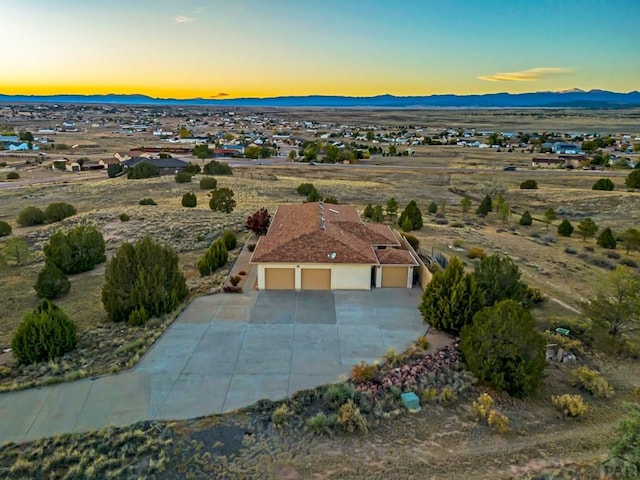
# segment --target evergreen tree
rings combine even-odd
[[[41,298],[52,300],[68,293],[70,289],[70,282],[64,273],[53,263],[47,260],[43,268],[39,273],[34,287],[38,296]]]
[[[615,236],[612,231],[608,226],[607,228],[603,229],[597,239],[597,244],[601,247],[607,249],[616,249],[617,244]]]
[[[193,208],[197,206],[197,198],[195,194],[191,192],[188,192],[183,195],[182,200],[181,202],[183,207],[189,208]]]
[[[234,193],[231,189],[227,188],[221,188],[212,191],[208,194],[210,198],[209,205],[211,210],[224,212],[225,213],[231,213],[236,205],[236,201],[232,198],[234,197]]]
[[[574,228],[570,221],[566,219],[563,219],[561,223],[559,225],[557,230],[559,235],[565,236],[566,237],[570,237],[574,230]]]
[[[453,257],[445,269],[435,273],[431,281],[427,286],[423,294],[420,308],[424,321],[437,329],[457,336],[464,325],[470,324],[474,316],[483,306],[483,295],[473,276],[465,273],[462,263],[458,257]]]
[[[531,314],[518,301],[506,300],[481,310],[474,316],[472,324],[462,328],[460,347],[469,370],[482,381],[493,387],[505,391],[516,398],[533,394],[544,377],[544,370],[546,366],[545,351],[545,340],[535,329],[535,322]]]
[[[465,213],[469,211],[471,207],[472,203],[470,198],[467,196],[465,196],[461,199],[460,204],[463,213]]]
[[[75,215],[77,212],[75,207],[65,202],[55,202],[48,205],[44,212],[46,220],[49,222],[57,222],[62,220],[68,217]]]
[[[52,235],[49,242],[44,248],[45,256],[66,274],[73,274],[91,270],[98,264],[106,261],[105,252],[105,243],[101,233],[93,226],[87,226],[81,225],[66,233],[58,231]]]
[[[503,300],[511,299],[517,302],[521,303],[525,300],[528,289],[527,284],[521,280],[521,272],[515,263],[508,257],[497,254],[493,254],[483,259],[476,266],[472,274],[478,286],[483,293],[485,305],[491,306]]]
[[[485,196],[482,201],[478,207],[476,211],[476,214],[481,215],[485,215],[489,214],[492,210],[493,207],[491,198],[489,195],[485,195]]]
[[[415,200],[411,200],[407,205],[404,210],[401,214],[398,221],[398,226],[399,224],[404,231],[403,224],[407,218],[411,224],[411,230],[420,230],[423,226],[423,221],[422,214]]]
[[[373,207],[371,203],[367,204],[363,212],[363,216],[368,219],[371,219],[373,216]]]
[[[428,209],[427,209],[429,213],[433,214],[437,213],[438,207],[436,203],[435,202],[431,202],[428,206]]]
[[[532,218],[528,210],[524,212],[523,213],[519,221],[520,225],[525,226],[530,226],[532,223]]]
[[[102,302],[111,320],[115,322],[128,321],[135,324],[142,318],[156,317],[173,311],[187,295],[188,291],[184,277],[180,269],[178,256],[174,251],[155,242],[148,236],[134,244],[124,243],[108,263],[105,272],[105,281],[102,291]]]
[[[615,187],[612,181],[608,178],[602,178],[598,180],[597,180],[592,187],[592,190],[594,190],[613,191]]]
[[[388,218],[392,221],[397,217],[397,213],[399,206],[397,200],[393,197],[392,197],[387,201],[386,206],[386,214]]]
[[[546,226],[547,231],[548,229],[550,224],[555,220],[556,220],[557,216],[553,208],[549,207],[545,212],[544,214],[544,218]]]
[[[380,205],[376,205],[373,210],[373,214],[372,218],[374,222],[381,223],[384,221],[384,214],[383,207]]]
[[[0,237],[7,236],[11,234],[12,233],[12,229],[10,225],[6,222],[4,221],[0,221]]]
[[[583,242],[587,240],[585,239],[592,238],[597,232],[598,228],[591,218],[586,218],[580,222],[577,227],[578,232],[582,236]]]
[[[228,260],[228,250],[223,239],[221,237],[213,243],[198,262],[197,267],[201,276],[206,276],[211,275],[219,268],[225,265]]]

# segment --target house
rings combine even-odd
[[[121,163],[124,169],[133,168],[136,164],[144,162],[155,165],[159,168],[161,175],[173,175],[185,170],[189,165],[189,163],[179,159],[173,158],[149,158],[138,156],[126,160]]]
[[[531,166],[533,168],[563,168],[565,165],[565,160],[560,158],[550,157],[535,157],[532,159]]]
[[[257,265],[258,288],[262,290],[369,290],[373,287],[388,287],[411,288],[414,282],[414,270],[419,264],[410,251],[402,248],[403,242],[388,226],[381,224],[364,224],[354,206],[318,203],[279,205],[267,234],[259,239],[249,262]]]
[[[557,142],[552,145],[552,152],[559,154],[580,154],[581,150],[580,146],[573,144],[561,142]]]

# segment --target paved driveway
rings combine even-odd
[[[426,330],[417,308],[420,296],[420,289],[378,289],[370,291],[300,292],[276,291],[252,292],[240,295],[220,294],[195,299],[133,370],[122,374],[0,395],[0,416],[3,420],[0,440],[22,441],[73,431],[82,431],[152,419],[182,419],[234,410],[264,398],[282,399],[299,390],[337,381],[361,360],[372,362],[379,359],[390,346],[401,351]]]

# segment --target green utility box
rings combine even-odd
[[[565,328],[559,327],[555,329],[555,332],[559,334],[564,336],[568,336],[570,332],[570,330]]]
[[[413,392],[406,392],[401,395],[402,402],[407,409],[412,412],[417,412],[421,410],[420,403],[418,396]]]

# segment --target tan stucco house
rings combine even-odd
[[[418,263],[411,252],[401,247],[402,243],[397,234],[386,225],[362,223],[355,206],[327,204],[321,202],[278,206],[267,234],[258,240],[250,261],[257,265],[258,289],[263,290],[368,290],[374,287],[391,287],[412,288],[415,268]]]

